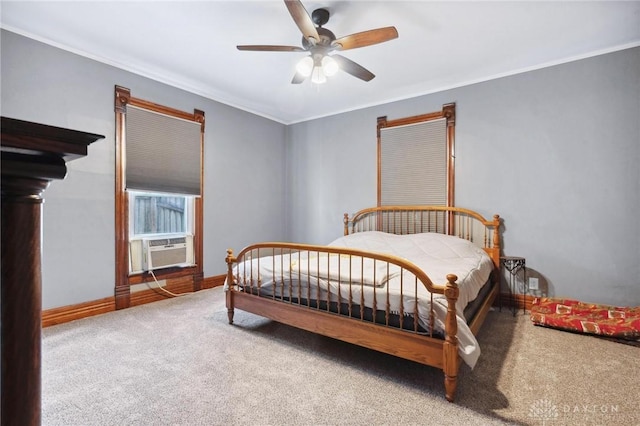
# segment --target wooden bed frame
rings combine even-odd
[[[255,244],[245,248],[235,257],[231,249],[227,250],[226,262],[228,266],[226,300],[229,324],[233,323],[234,308],[262,316],[281,323],[427,365],[442,369],[445,377],[444,381],[446,400],[454,401],[460,360],[458,349],[456,303],[459,293],[456,275],[447,275],[447,282],[440,285],[434,284],[426,274],[410,262],[395,256],[338,247],[275,242]],[[447,311],[443,338],[430,333],[422,333],[404,328],[389,325],[389,307],[385,307],[387,322],[382,324],[373,319],[342,314],[321,306],[321,301],[312,306],[293,300],[287,300],[273,295],[267,296],[238,285],[242,277],[234,274],[234,265],[260,256],[261,253],[295,253],[304,252],[329,255],[356,256],[393,265],[411,273],[432,294],[443,294],[447,301]],[[494,214],[493,220],[487,220],[476,212],[463,208],[439,206],[384,206],[361,210],[350,218],[344,214],[344,234],[374,230],[399,234],[410,234],[424,232],[436,232],[460,237],[470,241],[485,250],[492,260],[494,268],[489,284],[491,288],[468,324],[473,334],[477,333],[499,292],[500,242],[500,217]],[[351,314],[351,302],[349,298],[349,311]]]

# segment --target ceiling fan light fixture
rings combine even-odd
[[[310,77],[313,83],[318,84],[325,83],[328,76],[332,76],[341,70],[363,81],[367,82],[373,79],[375,75],[360,65],[340,55],[328,56],[332,52],[360,48],[389,41],[398,37],[398,33],[395,27],[391,26],[358,32],[341,38],[336,38],[335,34],[324,26],[329,20],[329,10],[323,8],[314,10],[310,16],[300,0],[285,0],[286,6],[296,25],[302,34],[302,47],[277,45],[238,45],[236,49],[247,51],[298,52],[308,52],[309,56],[296,63],[296,73],[291,81],[292,84],[300,84]]]
[[[313,60],[309,55],[298,62],[296,66],[296,70],[297,72],[305,77],[309,77],[311,75],[314,68],[314,62]]]
[[[312,83],[318,84],[322,84],[326,82],[327,80],[324,72],[322,68],[317,66],[313,68],[311,79]]]
[[[338,72],[339,68],[338,64],[334,59],[329,56],[325,56],[322,60],[322,68],[325,75],[329,77],[334,75]]]

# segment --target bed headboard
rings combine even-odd
[[[484,249],[492,259],[497,269],[500,264],[500,218],[497,214],[493,216],[493,220],[487,220],[477,212],[468,209],[457,207],[415,205],[417,206],[382,206],[363,209],[356,213],[350,218],[348,214],[344,214],[344,235],[367,231],[379,231],[397,234],[411,234],[427,232],[433,232],[457,236],[467,240]]]

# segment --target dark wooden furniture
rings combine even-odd
[[[39,425],[41,417],[41,272],[42,194],[52,179],[64,179],[67,171],[65,162],[87,155],[87,146],[104,136],[3,117],[1,121],[1,226],[2,235],[1,256],[1,336],[2,340],[1,359],[1,425]]]
[[[452,273],[446,276],[447,282],[435,283],[419,268],[404,258],[374,252],[343,247],[271,242],[249,245],[236,255],[229,249],[226,258],[228,266],[226,301],[229,322],[233,323],[234,309],[241,309],[285,324],[442,369],[445,377],[444,383],[446,400],[454,401],[460,360],[459,347],[460,328],[456,305],[459,296],[458,277]],[[470,210],[456,207],[434,206],[385,206],[362,210],[349,219],[345,213],[345,235],[369,231],[379,231],[396,234],[414,234],[428,232],[452,235],[466,240],[485,250],[492,262],[491,278],[482,297],[478,296],[475,312],[467,322],[471,334],[476,335],[499,292],[500,248],[500,218],[496,214],[491,221]],[[432,299],[427,307],[418,307],[418,302],[412,302],[406,309],[390,307],[389,290],[384,288],[373,294],[373,308],[366,306],[362,278],[367,274],[357,266],[330,266],[340,278],[332,278],[331,286],[317,284],[327,276],[307,273],[312,268],[329,270],[329,257],[347,259],[347,263],[374,265],[374,269],[383,273],[393,270],[401,271],[399,300]],[[442,318],[442,310],[434,305],[434,297],[446,297],[446,317]],[[430,317],[426,330],[418,330],[418,318]],[[445,330],[435,330],[434,315],[441,318]]]

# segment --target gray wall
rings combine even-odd
[[[456,102],[456,203],[490,216],[498,212],[504,219],[504,254],[523,256],[551,295],[572,297],[595,302],[640,306],[640,223],[637,219],[640,190],[640,47],[470,86],[288,126],[277,123],[2,30],[1,115],[106,135],[106,139],[90,146],[88,157],[71,162],[66,180],[53,182],[45,193],[43,251],[43,305],[44,309],[94,300],[114,295],[114,131],[113,90],[115,84],[131,88],[133,96],[187,111],[199,108],[206,113],[204,235],[205,277],[224,273],[224,250],[263,240],[285,240],[325,244],[342,234],[342,215],[376,204],[376,118],[382,115],[392,119],[439,110],[444,103]]]
[[[531,273],[539,276],[549,295],[622,305],[640,305],[640,166],[640,47],[442,92],[289,126],[287,130],[288,178],[290,184],[288,237],[292,240],[326,244],[341,234],[341,214],[376,205],[376,117],[383,116],[393,119],[436,111],[445,103],[456,102],[456,205],[477,210],[487,218],[498,212],[504,219],[504,251],[506,255],[524,256]]]
[[[285,232],[283,219],[285,176],[285,126],[134,74],[78,56],[3,30],[1,36],[1,114],[5,116],[105,135],[105,139],[90,145],[88,157],[69,162],[66,180],[52,182],[44,194],[43,217],[43,309],[102,299],[114,295],[115,225],[114,221],[115,153],[114,85],[119,85],[130,88],[133,96],[186,111],[196,108],[205,111],[206,125],[205,141],[204,270],[205,277],[225,272],[224,256],[228,247],[238,249],[254,240],[278,240]]]

